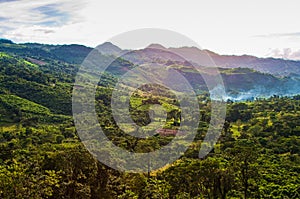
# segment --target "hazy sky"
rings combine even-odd
[[[83,44],[94,47],[116,35],[128,31],[141,28],[162,28],[172,30],[187,36],[196,42],[203,48],[211,50],[221,54],[249,54],[263,57],[270,56],[294,59],[300,59],[300,0],[294,0],[283,1],[272,0],[207,0],[203,1],[199,0],[153,0],[149,1],[137,0],[14,0],[0,0],[0,37],[11,39],[16,42],[34,42],[58,44],[67,44],[74,43]]]

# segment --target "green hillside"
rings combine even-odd
[[[1,95],[0,96],[0,108],[1,112],[0,119],[2,125],[14,124],[20,122],[24,124],[44,123],[48,123],[63,122],[70,119],[69,117],[62,115],[58,115],[52,114],[50,110],[47,108],[43,106],[28,100],[19,97],[14,95],[3,94]]]
[[[57,198],[125,199],[130,198],[152,199],[159,198],[181,199],[212,198],[300,198],[300,96],[275,96],[248,100],[241,97],[245,93],[251,96],[260,90],[265,94],[268,90],[271,95],[278,91],[285,91],[285,95],[295,88],[297,94],[299,80],[298,76],[281,78],[246,68],[220,69],[226,88],[230,95],[241,98],[240,102],[227,101],[226,119],[220,136],[213,150],[205,157],[200,159],[198,156],[211,121],[211,110],[212,104],[203,79],[194,69],[183,63],[168,61],[169,65],[165,66],[176,70],[186,77],[196,91],[199,109],[190,106],[190,110],[200,114],[196,135],[185,153],[177,160],[157,170],[146,173],[130,173],[112,169],[92,156],[82,143],[74,125],[72,114],[72,92],[75,76],[79,69],[80,63],[91,49],[80,45],[16,44],[7,40],[0,40],[0,198],[8,199]],[[102,80],[98,85],[95,96],[95,106],[99,124],[109,140],[119,147],[132,153],[146,153],[158,150],[170,143],[180,128],[180,124],[194,118],[183,118],[180,105],[173,92],[158,84],[144,85],[132,93],[128,107],[119,107],[118,110],[125,114],[128,108],[131,119],[144,131],[154,132],[148,125],[151,121],[162,126],[152,137],[138,138],[128,134],[135,131],[130,122],[125,121],[121,129],[117,124],[112,113],[111,104],[113,89],[120,76],[138,65],[119,57],[111,65],[106,72],[102,74]],[[106,158],[110,157],[110,151],[101,148],[102,140],[92,140],[95,147],[94,153]],[[162,106],[160,113],[165,113],[166,118],[158,117],[152,110],[153,105]],[[162,159],[155,159],[150,154],[145,166],[151,170],[152,164]],[[86,71],[86,76],[93,77],[99,73],[97,66]],[[179,139],[175,149],[166,152],[172,154],[187,141],[187,139]],[[98,54],[104,64],[116,57],[108,55]],[[203,73],[209,78],[216,78],[207,68],[203,67]],[[87,117],[84,123],[90,123]],[[131,79],[133,83],[139,79]],[[131,161],[132,166],[137,161]]]

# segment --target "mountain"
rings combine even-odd
[[[224,99],[241,100],[254,99],[258,97],[269,97],[275,95],[294,95],[300,93],[300,81],[299,77],[300,73],[300,61],[294,61],[270,58],[263,59],[252,56],[230,56],[218,55],[218,54],[208,50],[201,50],[195,47],[167,48],[159,44],[152,44],[143,49],[130,51],[121,56],[122,58],[138,65],[148,66],[151,71],[151,63],[158,63],[175,69],[181,72],[197,91],[207,90],[202,75],[206,76],[207,79],[211,79],[215,78],[214,75],[209,74],[209,69],[212,65],[212,59],[219,68],[227,93],[227,95],[223,97]],[[192,65],[202,66],[202,74],[200,75],[193,69]],[[217,91],[219,85],[215,85]]]
[[[202,50],[196,47],[167,48],[159,44],[151,44],[144,49],[129,51],[123,51],[119,48],[111,43],[105,43],[97,47],[101,53],[108,55],[116,55],[120,53],[127,53],[123,57],[128,60],[136,64],[140,64],[150,62],[159,62],[161,63],[170,61],[182,63],[183,65],[190,64],[201,66],[210,66],[215,65],[221,68],[250,68],[260,72],[265,73],[271,74],[275,76],[281,77],[288,76],[295,74],[300,75],[300,61],[296,61],[272,58],[259,58],[254,56],[244,55],[240,56],[230,55],[220,55],[214,52],[207,50]]]
[[[259,58],[251,56],[246,55],[240,56],[228,56],[212,54],[211,56],[212,58],[218,66],[226,68],[236,68],[240,67],[247,68],[251,68],[261,72],[266,73],[272,74],[276,76],[289,76],[292,74],[296,74],[300,75],[300,61],[285,60],[281,59],[269,58]]]
[[[106,82],[101,82],[104,86],[113,83],[121,76],[131,69],[140,65],[149,66],[145,73],[151,78],[157,78],[151,75],[151,64],[158,63],[163,67],[175,69],[183,75],[190,83],[198,93],[208,90],[202,75],[206,76],[210,80],[216,77],[209,72],[212,58],[219,68],[227,93],[224,99],[239,100],[253,99],[257,97],[268,97],[274,95],[294,95],[300,93],[300,62],[270,58],[263,59],[252,56],[225,56],[206,50],[202,50],[195,47],[167,48],[159,44],[152,44],[143,49],[128,51],[130,50],[123,50],[111,43],[107,42],[97,47],[99,59],[103,64],[108,63],[114,60],[105,73]],[[54,113],[70,113],[72,84],[81,63],[92,50],[92,48],[81,45],[53,45],[33,43],[16,44],[8,40],[0,40],[0,92],[7,94],[14,95],[44,106]],[[197,64],[201,69],[201,75],[192,67]],[[213,92],[218,92],[219,85],[215,85]],[[115,56],[119,54],[123,54],[120,59]],[[96,72],[97,68],[88,72]],[[52,99],[50,104],[48,99]]]
[[[75,78],[82,62],[90,52],[92,48],[80,45],[47,45],[34,43],[18,44],[5,41],[0,44],[0,94],[2,98],[0,100],[1,110],[0,118],[9,115],[15,115],[11,120],[27,119],[27,117],[31,117],[30,110],[30,106],[35,109],[47,109],[43,117],[47,120],[57,121],[60,117],[59,114],[72,115],[71,102],[71,95]],[[103,79],[107,82],[101,82],[101,86],[107,86],[107,84],[114,81],[114,76],[123,73],[133,65],[126,60],[116,59],[108,71],[112,75],[104,74]],[[99,54],[99,59],[105,63],[116,58]],[[18,109],[18,102],[29,105],[24,109]],[[93,71],[88,71],[92,73]]]
[[[145,48],[149,48],[148,49],[150,48],[155,49],[166,50],[166,49],[163,45],[159,44],[151,44]]]
[[[0,38],[0,44],[13,44],[14,42],[10,40],[2,38]]]
[[[206,56],[210,56],[214,62],[218,67],[225,68],[251,68],[263,73],[268,73],[277,76],[288,76],[294,73],[300,75],[300,61],[285,60],[281,59],[269,58],[260,58],[252,56],[246,55],[239,56],[229,55],[220,55],[211,51],[207,50],[201,50],[195,47],[183,47],[181,48],[169,48],[168,50],[179,55],[180,55],[190,61],[199,65],[205,65],[204,61]]]
[[[117,56],[118,54],[122,52],[122,49],[121,49],[117,46],[113,44],[110,42],[106,42],[96,47],[99,52],[105,55],[113,55]]]
[[[81,64],[82,62],[92,49],[92,48],[81,45],[52,45],[32,43],[16,44],[12,42],[3,42],[7,40],[3,40],[0,43],[0,52],[10,53],[23,57],[34,57],[40,59],[53,59],[70,63],[75,64]]]

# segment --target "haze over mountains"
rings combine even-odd
[[[202,62],[208,58],[205,57],[210,56],[216,65],[221,68],[250,68],[259,71],[259,72],[272,74],[276,76],[287,76],[295,74],[300,75],[300,61],[287,60],[275,58],[259,58],[254,56],[246,55],[239,56],[233,55],[220,55],[211,51],[207,50],[202,50],[196,47],[165,48],[165,47],[159,44],[151,44],[144,49],[139,50],[140,54],[147,54],[148,57],[155,55],[154,57],[158,58],[165,61],[171,60],[176,61],[188,61],[194,64],[205,66],[205,63]],[[126,53],[128,50],[123,50],[117,46],[111,43],[107,42],[105,44],[99,45],[97,49],[102,53],[108,55],[117,55],[121,53]],[[179,55],[175,59],[174,54]],[[173,53],[173,58],[171,55]],[[179,56],[182,58],[180,60]],[[170,52],[166,54],[166,52]]]
[[[127,71],[131,68],[141,64],[145,65],[153,63],[159,63],[166,67],[170,67],[179,71],[187,78],[195,90],[199,91],[207,89],[201,75],[206,75],[210,78],[214,78],[214,75],[209,73],[209,67],[212,67],[211,60],[207,60],[207,56],[211,58],[219,69],[221,73],[227,93],[223,100],[241,100],[254,99],[258,97],[268,97],[274,95],[294,95],[300,93],[300,61],[295,61],[271,58],[259,58],[252,56],[245,55],[241,56],[222,55],[206,50],[201,50],[195,47],[166,48],[159,44],[152,44],[143,49],[131,51],[122,49],[112,43],[106,42],[96,48],[101,55],[103,60],[111,59],[121,54],[122,59],[117,59],[113,66],[108,70],[113,76],[117,76]],[[62,73],[74,78],[81,63],[92,50],[92,48],[81,45],[49,45],[33,43],[16,44],[11,41],[2,39],[0,42],[0,52],[11,55],[14,59],[24,60],[37,66],[36,70],[41,72],[58,76]],[[193,70],[193,66],[199,66],[202,71],[200,76],[197,71]],[[218,92],[219,85],[215,85],[213,92]]]
[[[259,58],[247,55],[240,56],[220,55],[208,50],[201,50],[195,47],[166,48],[159,44],[152,44],[143,49],[136,50],[132,51],[124,50],[110,43],[105,43],[97,47],[98,51],[106,55],[122,55],[123,58],[135,64],[160,63],[170,66],[179,70],[186,76],[197,89],[200,84],[200,89],[204,89],[203,86],[205,83],[201,75],[207,75],[215,78],[208,73],[209,67],[218,67],[221,73],[227,92],[227,96],[224,96],[224,99],[239,100],[254,99],[260,97],[268,97],[274,95],[282,95],[280,96],[300,94],[300,86],[299,82],[300,78],[300,61],[296,61],[270,58]],[[190,70],[192,65],[195,66],[199,66],[203,69],[200,76]],[[215,85],[213,92],[218,92],[221,86]]]

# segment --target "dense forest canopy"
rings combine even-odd
[[[81,63],[92,49],[78,45],[66,45],[62,46],[35,44],[16,44],[7,40],[0,40],[0,198],[175,198],[300,198],[300,95],[276,96],[239,101],[228,100],[226,118],[219,140],[212,151],[204,158],[198,159],[199,150],[207,131],[211,116],[211,100],[207,91],[197,92],[201,116],[195,138],[184,155],[174,162],[158,170],[147,173],[133,173],[121,172],[106,166],[89,153],[82,143],[77,133],[72,116],[72,92],[74,80]],[[95,101],[98,119],[108,138],[116,145],[129,151],[141,153],[157,150],[171,141],[181,121],[180,108],[172,93],[166,89],[157,85],[143,86],[130,97],[130,113],[134,122],[141,126],[147,125],[151,121],[149,111],[151,104],[158,104],[163,106],[168,113],[163,128],[171,130],[169,134],[157,134],[151,138],[139,139],[126,135],[114,121],[110,107],[113,88],[119,76],[136,65],[124,59],[119,58],[112,64],[106,73],[102,74],[102,79],[97,88]],[[280,82],[290,82],[288,80],[248,69],[236,68],[238,69],[222,69],[221,72],[230,87],[232,93],[240,91],[242,86],[251,88],[258,81],[268,80],[268,86]],[[192,85],[197,80],[193,72],[175,62],[168,62],[169,66],[179,70],[184,74],[189,75]],[[103,59],[109,60],[109,55],[103,55]],[[200,89],[203,87],[194,84],[194,88]]]

